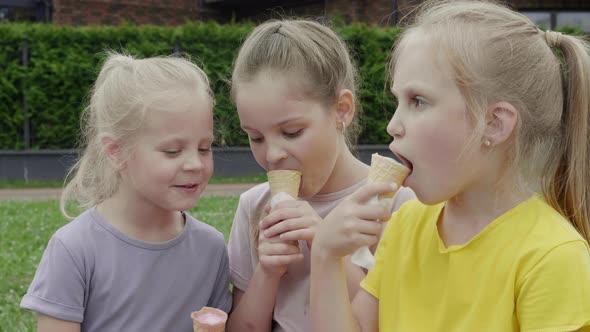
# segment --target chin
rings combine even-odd
[[[196,198],[198,199],[191,200],[190,202],[174,202],[170,204],[170,210],[177,211],[187,211],[195,207],[200,199]]]
[[[426,205],[435,205],[440,203],[444,201],[429,193],[422,192],[416,189],[412,188],[411,189],[413,190],[417,197],[420,202]]]

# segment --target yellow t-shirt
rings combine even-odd
[[[427,206],[417,201],[407,202],[390,220],[376,254],[376,266],[360,284],[363,288],[379,300],[379,328],[380,332],[461,331],[569,331],[579,329],[590,332],[590,248],[569,222],[538,196],[534,196],[496,219],[466,244],[446,247],[438,235],[437,221],[445,204]]]

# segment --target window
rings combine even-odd
[[[579,27],[585,32],[590,32],[590,12],[556,12],[556,26],[568,26]]]
[[[551,13],[547,12],[520,12],[523,14],[533,21],[536,25],[546,29],[548,29],[552,28],[551,23]]]
[[[558,27],[564,27],[564,26],[580,28],[585,32],[590,33],[590,11],[560,11],[556,10],[550,11],[522,11],[520,12],[529,18],[537,25],[546,29],[555,29]]]

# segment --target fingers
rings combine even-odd
[[[362,220],[373,221],[386,221],[390,219],[392,213],[388,209],[381,205],[360,205],[355,207],[354,216]]]
[[[266,266],[281,267],[303,259],[303,255],[300,251],[298,241],[288,242],[283,241],[276,237],[275,238],[267,239],[263,238],[259,246],[259,257],[260,263]]]
[[[290,242],[283,240],[278,237],[267,239],[263,237],[260,241],[259,246],[259,255],[268,255],[272,256],[277,255],[285,255],[296,254],[300,252],[299,245],[297,241]]]
[[[260,225],[261,230],[266,229],[280,222],[281,221],[289,219],[293,219],[301,216],[302,212],[295,208],[279,208],[281,209],[276,209],[261,220]],[[266,237],[271,237],[271,235]]]
[[[279,235],[283,233],[292,231],[296,230],[305,229],[312,227],[316,222],[314,220],[307,218],[296,218],[290,219],[283,220],[262,231],[264,232],[264,236],[270,238]]]
[[[356,221],[352,220],[350,221],[343,222],[341,229],[342,233],[346,236],[350,237],[356,234],[373,235],[377,236],[381,234],[382,229],[385,224],[380,222],[360,220]]]
[[[298,208],[304,205],[308,205],[308,203],[304,201],[296,200],[286,200],[280,202],[275,206],[274,210],[291,207],[292,208]]]
[[[261,264],[265,266],[274,267],[280,267],[284,266],[303,260],[303,254],[299,253],[299,254],[284,255],[268,256],[260,256],[259,260]]]
[[[379,182],[370,182],[360,188],[354,193],[351,195],[351,199],[352,199],[359,203],[365,203],[369,201],[373,197],[380,194],[385,193],[393,192],[397,190],[399,186],[395,183]]]
[[[375,235],[370,235],[357,233],[352,236],[351,237],[351,244],[358,248],[367,246],[371,246],[378,242],[379,238],[379,237]]]
[[[287,231],[283,233],[281,233],[280,238],[285,241],[302,240],[309,241],[309,242],[313,241],[315,235],[315,231],[305,228],[307,229],[298,229],[291,231]]]

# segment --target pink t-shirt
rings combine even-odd
[[[258,256],[251,244],[250,235],[250,225],[254,222],[258,223],[262,211],[270,198],[270,190],[267,182],[256,186],[241,195],[229,239],[228,250],[230,266],[230,282],[237,288],[245,292],[258,262]],[[300,249],[304,256],[303,261],[289,265],[287,271],[282,277],[277,295],[273,318],[273,332],[306,332],[311,331],[309,313],[310,265],[310,253],[305,242],[300,241]],[[346,197],[351,194],[364,184],[366,179],[348,188],[334,193],[316,195],[307,201],[322,219]],[[405,201],[415,199],[415,194],[410,189],[402,187],[394,197],[394,211],[398,209]]]

